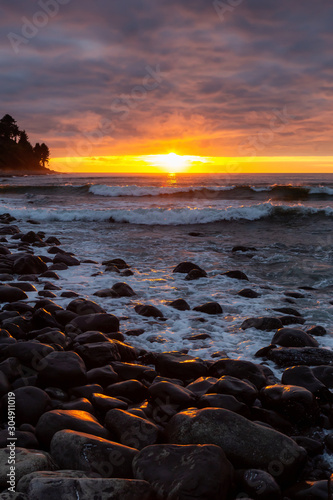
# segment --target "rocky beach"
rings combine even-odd
[[[207,321],[223,316],[223,306],[212,292],[211,299],[194,306],[181,296],[159,308],[154,301],[155,288],[144,297],[136,292],[136,270],[110,248],[109,258],[101,262],[80,258],[61,243],[62,235],[45,230],[32,219],[21,224],[10,214],[2,213],[0,221],[0,297],[2,308],[0,315],[0,377],[2,424],[0,435],[1,499],[40,500],[48,499],[153,500],[171,499],[232,500],[237,498],[286,500],[329,499],[333,494],[332,460],[333,452],[332,425],[333,351],[324,344],[330,333],[320,323],[308,325],[300,305],[306,294],[316,293],[310,289],[284,292],[281,297],[285,305],[268,314],[248,316],[238,323],[240,331],[262,334],[266,340],[250,360],[221,350],[206,357],[192,355],[189,349],[168,350],[158,337],[141,343],[140,338],[145,336],[143,325],[161,331],[174,311],[179,316],[193,313],[201,331],[192,335],[191,343],[202,343],[211,336],[205,329]],[[209,279],[206,269],[193,262],[175,262],[172,275],[195,291],[202,281]],[[241,298],[255,304],[261,297],[242,268],[225,270],[223,278],[237,284]],[[112,277],[113,286],[100,288],[90,297],[69,288],[66,278],[69,274],[84,282],[84,276],[105,276],[104,284]],[[238,245],[230,250],[233,255],[253,255],[255,248]],[[127,309],[132,318],[131,329],[124,328],[129,317],[117,315],[117,302]],[[166,284],[158,279],[156,287]]]

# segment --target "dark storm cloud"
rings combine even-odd
[[[322,149],[321,154],[331,154],[332,92],[331,82],[333,66],[331,51],[333,16],[333,4],[324,0],[281,1],[269,0],[210,1],[202,0],[124,0],[120,1],[100,0],[93,3],[86,0],[44,0],[36,1],[14,0],[0,7],[0,51],[2,113],[10,113],[37,138],[44,134],[53,143],[54,155],[64,155],[67,141],[78,140],[88,134],[98,137],[97,145],[107,150],[125,154],[133,143],[141,151],[153,144],[155,149],[168,140],[182,138],[186,152],[197,143],[203,149],[195,154],[212,155],[237,154],[239,145],[253,133],[266,127],[276,110],[286,109],[290,118],[283,131],[283,144],[277,144],[279,154],[318,154],[318,141]],[[274,142],[269,153],[274,154]]]

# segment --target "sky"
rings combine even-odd
[[[153,156],[174,153],[197,158],[188,162],[194,171],[218,171],[222,169],[309,171],[333,172],[332,134],[333,120],[332,92],[333,86],[333,2],[325,0],[96,0],[12,0],[0,4],[0,78],[1,116],[9,112],[28,133],[31,142],[45,142],[50,146],[53,167],[61,170],[136,171],[144,165],[154,167],[150,160]]]

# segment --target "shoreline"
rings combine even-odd
[[[125,281],[133,273],[126,262],[117,255],[104,266],[117,268],[119,282],[96,297],[96,302],[81,298],[78,293],[62,292],[62,272],[66,274],[65,266],[82,273],[82,263],[72,254],[66,253],[56,235],[45,235],[41,224],[35,232],[22,233],[10,217],[2,217],[0,235],[8,239],[0,244],[1,303],[0,370],[2,374],[3,411],[7,394],[15,394],[17,417],[16,438],[18,468],[14,487],[29,499],[39,500],[53,487],[70,498],[86,487],[96,494],[113,485],[134,500],[153,499],[167,485],[163,481],[176,481],[179,491],[185,491],[199,476],[202,498],[233,500],[245,492],[250,498],[257,498],[247,471],[254,469],[266,495],[276,498],[294,498],[291,488],[308,488],[303,481],[314,480],[314,491],[329,490],[331,471],[322,454],[333,453],[332,439],[322,437],[333,427],[332,402],[333,352],[318,347],[317,337],[326,333],[319,329],[302,333],[302,316],[297,317],[289,310],[266,319],[252,318],[251,326],[267,332],[267,337],[274,340],[276,346],[261,352],[257,363],[244,360],[233,360],[223,353],[210,360],[188,356],[184,350],[174,353],[147,351],[131,345],[131,339],[140,340],[140,328],[125,332],[121,326],[124,321],[103,309],[103,297],[133,297],[136,293]],[[136,311],[138,317],[164,325],[164,313],[144,302]],[[197,310],[203,320],[207,314],[221,314],[213,299]],[[278,362],[284,370],[281,383],[265,363],[265,358]],[[206,271],[183,263],[177,272],[194,276]],[[4,460],[8,430],[2,426],[0,460]],[[81,459],[77,458],[77,446],[81,451],[94,446],[97,451]],[[70,301],[65,309],[57,305],[57,296],[64,294]],[[189,306],[184,301],[173,305],[180,313]],[[193,471],[180,465],[189,460],[196,464]],[[42,459],[37,464],[33,449],[38,449]],[[39,299],[30,301],[29,294],[38,291]],[[77,470],[67,474],[57,472],[65,469]],[[219,464],[219,472],[214,472],[214,462]],[[110,453],[119,459],[110,462]],[[203,321],[200,335],[206,333]],[[294,370],[295,359],[301,364]],[[5,490],[4,475],[0,486]],[[291,451],[291,458],[283,459]],[[278,468],[273,466],[278,459]]]

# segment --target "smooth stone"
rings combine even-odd
[[[185,408],[189,407],[194,406],[198,396],[195,395],[189,390],[185,388],[167,381],[163,381],[161,382],[154,383],[148,388],[149,398],[150,402],[154,403],[156,400],[160,403],[175,405],[177,406],[179,410]]]
[[[238,292],[237,295],[247,298],[256,298],[260,297],[260,294],[257,292],[251,289],[246,289],[248,288],[244,289],[243,289]]]
[[[209,374],[215,377],[219,378],[224,375],[229,375],[238,378],[242,380],[248,380],[253,384],[259,389],[266,385],[266,378],[264,370],[262,365],[256,364],[249,361],[243,360],[235,360],[227,358],[222,358],[210,366],[209,370]]]
[[[147,387],[140,382],[136,380],[126,380],[128,381],[119,382],[108,386],[105,391],[108,396],[119,398],[123,397],[135,403],[140,403],[146,398],[147,394]]]
[[[29,291],[37,292],[37,288],[30,283],[26,282],[11,282],[7,284],[13,287],[18,288],[26,292],[31,292]],[[22,299],[18,299],[16,300],[20,300]]]
[[[89,314],[76,317],[72,320],[66,325],[66,331],[82,332],[91,331],[99,331],[103,333],[111,333],[119,331],[119,321],[117,317],[111,314],[106,314],[101,313],[97,314]]]
[[[39,257],[34,255],[26,255],[21,257],[14,261],[13,270],[15,274],[23,275],[26,274],[40,274],[47,271],[47,266],[43,260]]]
[[[28,492],[29,486],[32,480],[36,478],[54,479],[69,478],[75,478],[88,477],[87,473],[82,471],[68,470],[58,470],[56,471],[39,471],[33,472],[22,477],[17,484],[17,491],[23,493],[27,494]]]
[[[241,271],[237,270],[231,270],[221,274],[224,275],[230,278],[240,280],[244,280],[249,281],[249,279],[245,273]]]
[[[286,315],[301,317],[301,315],[296,309],[288,307],[284,307],[280,308],[274,308],[273,310],[277,312],[280,312]]]
[[[305,365],[311,366],[328,365],[333,365],[333,352],[323,348],[309,347],[298,348],[292,347],[287,348],[283,347],[271,349],[267,354],[267,357],[278,365],[284,367],[284,366]]]
[[[14,446],[27,449],[32,449],[36,450],[40,447],[38,441],[32,432],[17,430],[15,432],[16,441]],[[6,448],[9,443],[8,437],[9,437],[7,429],[0,431],[0,448]]]
[[[136,295],[136,294],[132,288],[127,284],[126,283],[118,282],[113,285],[112,288],[113,291],[116,292],[119,297],[131,297]]]
[[[321,326],[314,326],[307,330],[307,333],[312,336],[314,335],[317,336],[323,336],[327,334],[327,330],[323,327]]]
[[[192,380],[202,376],[206,376],[208,370],[207,365],[203,360],[177,352],[166,352],[162,353],[156,353],[154,363],[157,371],[161,376],[179,379],[183,381]]]
[[[284,492],[285,497],[291,500],[331,500],[329,496],[328,481],[326,480],[319,481],[307,481],[297,484]]]
[[[36,369],[43,365],[43,360],[46,356],[55,350],[49,345],[31,341],[24,341],[9,345],[0,350],[0,354],[2,359],[13,357],[17,358],[21,363],[30,367],[31,366]]]
[[[114,361],[111,363],[112,367],[117,373],[119,376],[120,380],[127,380],[132,379],[141,380],[143,379],[152,381],[157,375],[156,371],[149,367],[144,365]]]
[[[145,481],[122,479],[85,478],[77,479],[66,478],[58,479],[41,479],[37,478],[32,480],[29,489],[29,499],[40,500],[59,500],[59,498],[66,500],[94,500],[153,500],[152,491],[150,485]]]
[[[79,299],[75,299],[68,304],[66,309],[75,313],[79,315],[85,315],[99,313],[103,313],[107,312],[100,306],[96,303],[96,302],[81,298],[77,298]]]
[[[164,316],[162,312],[157,308],[155,306],[149,305],[138,304],[134,308],[137,314],[147,317],[164,318]]]
[[[315,377],[319,379],[325,386],[331,389],[333,388],[333,367],[327,366],[323,366],[319,365],[312,368],[312,372],[314,373]]]
[[[79,345],[74,349],[84,361],[88,369],[102,367],[109,364],[114,361],[119,361],[123,359],[127,361],[134,361],[137,357],[137,352],[135,348],[116,340],[110,339],[105,342],[88,343],[88,344]]]
[[[118,294],[113,290],[109,288],[105,289],[102,289],[97,291],[92,295],[97,296],[103,298],[108,297],[118,298]]]
[[[20,288],[8,285],[3,285],[1,286],[0,287],[0,303],[9,302],[11,303],[14,302],[27,299],[28,295],[21,289]]]
[[[108,431],[89,413],[84,411],[64,410],[53,410],[43,414],[38,421],[36,428],[36,434],[39,441],[48,446],[54,434],[59,431],[64,429],[68,429],[79,432],[82,432],[107,439],[109,435]]]
[[[40,275],[40,278],[51,278],[57,280],[61,279],[60,278],[58,274],[53,271],[48,270]]]
[[[249,406],[252,406],[258,395],[258,391],[253,384],[249,382],[243,381],[235,377],[228,375],[224,375],[209,389],[208,393],[227,394],[233,396],[241,402]]]
[[[303,387],[308,390],[313,394],[320,399],[324,401],[328,401],[333,400],[330,395],[331,394],[327,387],[317,378],[315,376],[312,370],[307,366],[294,366],[286,369],[282,374],[281,383],[285,385],[291,385]]]
[[[271,343],[274,344],[279,345],[283,347],[318,347],[318,342],[310,335],[302,330],[298,329],[288,328],[282,328],[277,331],[273,337]]]
[[[298,316],[294,316],[288,315],[290,316],[280,316],[279,318],[283,325],[286,326],[290,325],[299,324],[303,325],[304,324],[306,320],[303,318]]]
[[[115,441],[127,446],[140,450],[157,442],[159,435],[159,429],[155,424],[144,418],[139,417],[121,409],[112,409],[107,412],[105,419],[105,426],[110,432]]]
[[[32,450],[16,447],[15,454],[15,482],[19,481],[25,475],[35,471],[44,470],[55,470],[57,466],[50,454],[43,451]],[[8,487],[7,481],[8,479],[7,475],[9,472],[9,467],[8,460],[10,456],[10,448],[4,448],[0,450],[0,490]]]
[[[208,277],[207,273],[202,269],[193,269],[186,275],[185,279],[189,281],[195,280]]]
[[[212,377],[201,377],[186,386],[186,388],[194,394],[198,396],[201,396],[207,393],[210,388],[218,381],[218,378]]]
[[[276,330],[281,328],[284,326],[283,325],[280,319],[272,317],[255,317],[251,318],[248,318],[244,320],[241,326],[242,329],[245,330],[249,328],[255,328],[259,330],[266,331]]]
[[[91,400],[92,396],[94,393],[98,393],[103,394],[104,391],[101,385],[97,384],[89,384],[85,385],[71,388],[69,392],[70,395],[73,396],[81,398],[85,398],[89,400]]]
[[[91,398],[91,401],[94,407],[95,408],[100,411],[105,413],[113,409],[119,409],[126,410],[128,409],[128,405],[125,401],[98,393],[94,393]]]
[[[58,432],[53,436],[50,447],[50,453],[60,468],[96,472],[104,477],[133,478],[132,465],[133,458],[139,453],[136,449],[87,433],[66,429]]]
[[[130,267],[123,259],[119,258],[114,258],[116,259],[113,259],[105,261],[102,262],[102,265],[109,266],[109,265],[113,265],[115,266],[120,270],[128,269]]]
[[[42,343],[51,344],[58,344],[65,348],[69,346],[71,342],[70,340],[65,334],[58,330],[54,330],[49,332],[38,335],[34,338],[40,342]]]
[[[246,470],[241,470],[237,471],[237,482],[242,493],[241,495],[248,494],[250,498],[257,500],[282,500],[282,494],[280,488],[272,475],[264,471],[256,469],[248,469]],[[239,494],[237,498],[241,498]]]
[[[282,483],[289,483],[300,471],[306,458],[306,451],[297,445],[292,439],[274,430],[252,422],[242,416],[228,410],[211,408],[211,409],[196,410],[189,409],[172,417],[166,429],[166,435],[168,442],[180,444],[215,444],[221,447],[235,468],[253,468],[266,470],[272,474],[272,471],[278,470],[277,482]]]
[[[305,449],[310,457],[316,456],[322,454],[324,451],[324,444],[320,441],[304,436],[291,436],[292,438],[297,444]],[[326,444],[326,439],[325,442]]]
[[[169,305],[171,307],[180,311],[190,310],[190,307],[188,303],[183,299],[177,299],[173,301],[166,304]]]
[[[61,298],[62,297],[68,298],[79,297],[79,294],[73,291],[65,291],[60,294]]]
[[[234,253],[235,252],[254,252],[258,250],[254,247],[245,246],[241,245],[237,245],[232,248],[232,252]]]
[[[58,403],[54,409],[58,409],[76,411],[82,411],[87,412],[93,415],[94,415],[94,407],[90,401],[86,398],[82,397],[83,398],[80,398],[63,403],[60,406]]]
[[[54,298],[58,296],[54,293],[48,290],[43,290],[38,292],[38,296],[50,298]]]
[[[232,395],[213,393],[209,393],[201,396],[198,402],[198,407],[202,409],[203,408],[221,408],[229,410],[242,415],[247,418],[250,418],[250,411],[248,406],[240,401],[236,397]]]
[[[76,266],[80,265],[80,261],[71,255],[67,254],[65,254],[57,253],[54,258],[53,261],[54,264],[59,264],[57,263],[65,264],[68,266]]]
[[[202,305],[194,307],[193,310],[195,311],[202,312],[207,314],[214,315],[222,314],[223,310],[219,303],[215,302],[209,302]]]
[[[74,340],[76,345],[77,344],[86,344],[100,342],[105,342],[109,341],[108,337],[104,334],[102,332],[94,331],[88,331],[77,335]]]
[[[50,406],[51,400],[47,393],[38,387],[26,386],[14,390],[16,403],[15,404],[16,418],[17,424],[28,423],[34,425],[36,424],[41,416]]]
[[[193,263],[189,262],[182,262],[175,267],[177,268],[174,268],[173,273],[180,273],[187,274],[191,271],[195,269],[199,270],[203,270],[199,266]]]
[[[99,384],[103,387],[107,386],[118,381],[118,374],[116,373],[111,365],[106,365],[101,367],[91,369],[87,373],[87,381],[90,383],[95,383]]]
[[[151,445],[144,449],[134,458],[133,465],[134,476],[139,479],[144,479],[150,483],[158,498],[169,500],[175,499],[202,500],[226,500],[233,481],[233,468],[221,448],[211,445],[194,446],[196,445],[182,446],[172,444]]]
[[[284,294],[285,296],[298,299],[299,298],[305,298],[305,295],[301,293],[297,292],[290,291],[292,292],[284,292]]]
[[[299,425],[307,425],[312,422],[314,422],[318,412],[317,404],[314,395],[308,390],[303,387],[288,385],[277,384],[263,388],[260,392],[260,399],[264,407],[276,411],[287,418],[292,422]]]
[[[46,327],[59,328],[60,326],[56,319],[54,318],[50,312],[43,308],[38,308],[40,309],[35,310],[33,314],[32,320],[33,328],[36,329],[41,329]]]
[[[59,262],[55,264],[52,264],[49,268],[50,272],[51,270],[56,271],[60,271],[68,269],[68,267],[65,263],[61,263]]]

